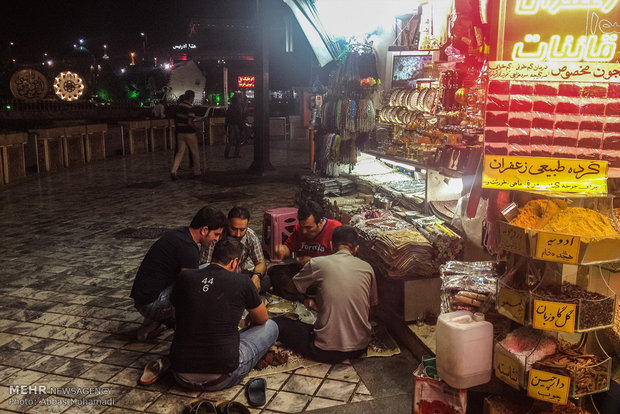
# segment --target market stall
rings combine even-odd
[[[323,205],[330,216],[355,227],[365,242],[359,255],[374,266],[384,310],[420,342],[422,365],[415,383],[433,379],[446,386],[484,393],[488,412],[590,412],[604,406],[605,395],[618,384],[620,348],[616,294],[620,287],[617,263],[620,259],[619,204],[613,197],[618,191],[619,164],[620,70],[616,49],[618,36],[611,28],[620,18],[617,2],[543,2],[514,0],[480,1],[416,2],[410,13],[396,16],[390,46],[380,51],[385,42],[357,37],[348,41],[319,99],[314,97],[315,174],[302,180],[297,199],[311,198]],[[458,345],[436,337],[437,321],[446,330],[466,321],[487,335],[476,350],[485,357],[459,365],[458,360],[445,359]],[[436,354],[438,375],[424,375],[436,369],[434,360],[422,356]],[[424,401],[414,400],[415,412],[424,412]],[[549,25],[549,18],[559,18],[562,24]],[[478,380],[460,381],[468,373]]]

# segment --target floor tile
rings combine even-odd
[[[62,343],[64,344],[50,353],[61,356],[71,357],[75,357],[89,348],[89,346],[84,344],[80,344],[65,342]]]
[[[295,372],[297,374],[322,378],[325,377],[327,373],[330,369],[332,365],[321,363],[316,364],[310,367],[297,369]]]
[[[372,394],[370,392],[362,381],[360,381],[357,388],[356,387],[355,393],[358,394],[368,395]]]
[[[135,389],[130,391],[116,402],[116,407],[127,408],[135,410],[143,411],[157,399],[162,395],[157,392],[146,391],[146,390]]]
[[[291,377],[292,373],[290,372],[286,372],[284,373],[280,373],[264,377],[266,380],[266,386],[270,389],[279,390],[286,381]]]
[[[147,408],[147,412],[161,414],[180,413],[184,410],[185,404],[189,402],[189,398],[170,394],[162,395]]]
[[[36,383],[38,380],[46,375],[45,373],[29,370],[21,370],[16,372],[4,380],[4,382],[10,385],[40,385]]]
[[[98,363],[88,370],[82,373],[80,376],[82,378],[90,379],[103,382],[107,382],[111,378],[120,372],[123,368],[116,365],[111,365],[103,363]]]
[[[100,362],[115,351],[113,349],[101,347],[92,346],[87,349],[79,354],[75,356],[75,358],[90,361],[96,362]]]
[[[323,380],[320,378],[310,377],[299,375],[293,374],[283,386],[282,389],[284,391],[289,391],[298,393],[302,394],[313,395]]]
[[[306,395],[297,394],[289,392],[281,391],[275,396],[266,407],[280,412],[289,413],[300,413],[311,399],[311,397]]]
[[[138,369],[132,368],[125,368],[114,376],[108,382],[132,387],[136,385],[143,371]]]
[[[329,373],[328,376],[329,379],[335,379],[354,382],[359,382],[359,377],[357,373],[352,365],[336,364]]]
[[[81,360],[74,359],[70,359],[68,362],[54,371],[55,374],[68,376],[76,378],[80,376],[84,372],[85,372],[95,366],[95,363],[90,362]]]
[[[29,336],[17,335],[12,335],[12,339],[1,346],[5,349],[23,350],[28,349],[41,341],[42,339]]]
[[[68,363],[70,359],[63,357],[52,355],[47,355],[45,356],[29,366],[28,368],[33,370],[40,371],[46,373],[52,373],[62,366]]]
[[[356,402],[360,402],[373,400],[373,398],[371,395],[361,394],[356,394],[358,393],[354,394],[351,400],[352,403]]]
[[[338,400],[344,401],[348,401],[352,394],[356,386],[356,383],[351,383],[340,381],[326,380],[321,386],[316,394],[318,396]]]
[[[344,401],[340,401],[322,398],[316,397],[317,398],[313,398],[311,402],[306,409],[306,412],[319,409],[331,407],[344,404],[346,403]]]

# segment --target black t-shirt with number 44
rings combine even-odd
[[[238,325],[244,310],[255,308],[261,304],[261,300],[255,287],[249,278],[229,271],[216,264],[212,264],[201,270],[187,270],[180,273],[173,292],[172,301],[175,307],[176,325],[170,353],[172,368],[177,373],[228,373],[234,371],[239,365],[239,336]]]

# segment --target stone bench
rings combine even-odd
[[[25,158],[25,154],[24,147],[28,139],[28,133],[4,133],[0,135],[0,184],[4,183],[7,184],[21,178],[26,177]]]

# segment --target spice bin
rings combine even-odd
[[[620,260],[620,226],[615,219],[613,205],[613,196],[589,196],[581,195],[551,194],[545,197],[529,192],[519,192],[512,199],[518,210],[506,208],[508,222],[501,222],[500,227],[500,247],[507,251],[538,259],[575,264],[593,264]]]
[[[586,353],[582,347],[576,346],[560,347],[557,353],[533,364],[532,368],[568,377],[570,377],[569,398],[577,398],[609,390],[612,365],[612,359],[607,355],[598,341],[598,336],[594,335],[596,345],[592,348],[598,348],[596,354],[592,353]]]
[[[602,269],[598,266],[568,266],[564,265],[561,273],[555,268],[551,266],[545,272],[540,283],[530,294],[530,323],[534,328],[562,332],[586,332],[614,326],[616,303],[616,296],[603,277]]]

